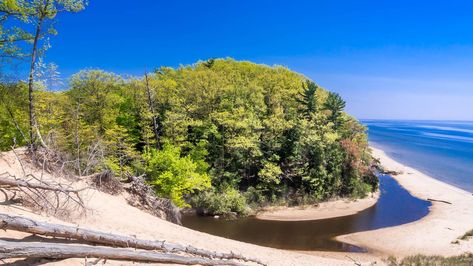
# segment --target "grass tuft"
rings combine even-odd
[[[462,240],[466,240],[471,237],[473,237],[473,229],[467,232],[461,237],[458,239]]]
[[[406,257],[401,260],[399,260],[393,257],[389,257],[386,262],[390,266],[450,266],[469,266],[473,265],[473,253],[468,253],[458,256],[447,257],[437,256],[432,256],[418,255],[410,256]]]

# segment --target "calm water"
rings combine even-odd
[[[376,205],[357,214],[349,216],[313,221],[299,221],[295,222],[258,220],[252,217],[233,220],[216,219],[209,217],[187,216],[183,217],[183,225],[196,230],[224,237],[265,246],[285,249],[298,250],[361,251],[360,248],[335,241],[333,237],[349,233],[403,224],[417,220],[428,214],[429,202],[413,197],[389,176],[380,176],[381,196]]]
[[[396,121],[374,120],[361,121],[369,127],[369,138],[370,144],[383,150],[394,159],[419,170],[433,177],[461,188],[468,191],[473,192],[473,122],[423,121]]]

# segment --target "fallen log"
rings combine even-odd
[[[168,263],[187,265],[206,265],[210,266],[217,265],[231,265],[237,266],[244,265],[234,261],[220,260],[214,260],[206,258],[196,257],[186,257],[174,254],[169,254],[150,251],[142,251],[125,248],[99,247],[95,246],[76,245],[52,243],[30,242],[13,242],[0,240],[0,259],[23,258],[43,258],[58,259],[81,258],[97,258],[111,260],[138,261],[143,262]]]
[[[7,229],[45,236],[72,239],[98,244],[117,247],[132,248],[148,250],[159,250],[164,252],[177,253],[184,253],[199,256],[205,258],[212,259],[241,260],[247,262],[253,262],[259,264],[266,265],[259,260],[254,258],[248,258],[232,252],[228,253],[219,253],[196,248],[191,246],[185,246],[177,244],[169,243],[165,241],[157,241],[138,239],[132,237],[114,234],[88,229],[64,225],[41,222],[27,218],[16,216],[12,216],[0,213],[0,229]]]
[[[447,204],[450,204],[451,206],[452,203],[448,201],[443,200],[439,200],[430,198],[427,198],[428,201],[435,202],[439,202]]]

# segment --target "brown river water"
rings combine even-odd
[[[373,206],[354,215],[320,220],[306,221],[278,221],[260,220],[253,217],[248,217],[230,220],[190,215],[182,217],[183,226],[196,230],[223,237],[264,246],[292,250],[315,251],[334,251],[365,252],[362,248],[336,241],[334,237],[345,234],[376,229],[404,224],[418,220],[427,215],[431,206],[430,202],[414,197],[402,187],[392,177],[385,175],[380,175],[380,187],[381,193],[378,202]]]

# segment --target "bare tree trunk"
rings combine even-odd
[[[169,243],[165,241],[155,241],[138,239],[131,237],[97,231],[64,225],[45,223],[22,217],[0,214],[0,229],[6,229],[20,231],[38,235],[49,236],[60,238],[74,239],[84,241],[91,243],[120,247],[129,247],[148,250],[160,250],[166,252],[179,253],[177,252],[185,253],[210,259],[242,260],[248,262],[253,262],[264,265],[259,259],[249,258],[233,253],[218,253],[196,248],[191,246],[184,246],[177,244]]]
[[[35,33],[31,57],[28,84],[29,104],[29,126],[30,144],[30,148],[33,150],[35,140],[35,136],[36,120],[34,106],[34,79],[35,67],[37,55],[37,50],[39,39],[41,32],[42,25],[44,18],[40,17],[38,22]]]
[[[19,242],[13,242],[0,240],[0,259],[17,258],[48,258],[57,259],[80,258],[95,258],[119,260],[148,262],[167,263],[186,265],[243,265],[235,261],[217,260],[195,257],[186,257],[174,254],[168,254],[149,251],[142,251],[125,248],[97,247],[92,246],[51,243]]]
[[[41,136],[37,122],[35,113],[34,88],[34,80],[35,68],[38,51],[38,45],[41,34],[42,27],[47,15],[46,12],[48,11],[51,0],[47,0],[40,8],[38,20],[36,27],[34,40],[32,49],[30,66],[28,82],[29,104],[29,122],[30,126],[29,130],[30,136],[30,148],[32,152],[34,151],[35,135],[35,130],[41,145],[45,148],[47,147]]]
[[[156,148],[159,149],[159,135],[157,121],[153,106],[152,101],[150,88],[149,83],[148,73],[146,71],[145,74],[145,81],[147,93],[149,109],[151,114],[152,114],[153,132],[155,137],[156,144]]]

